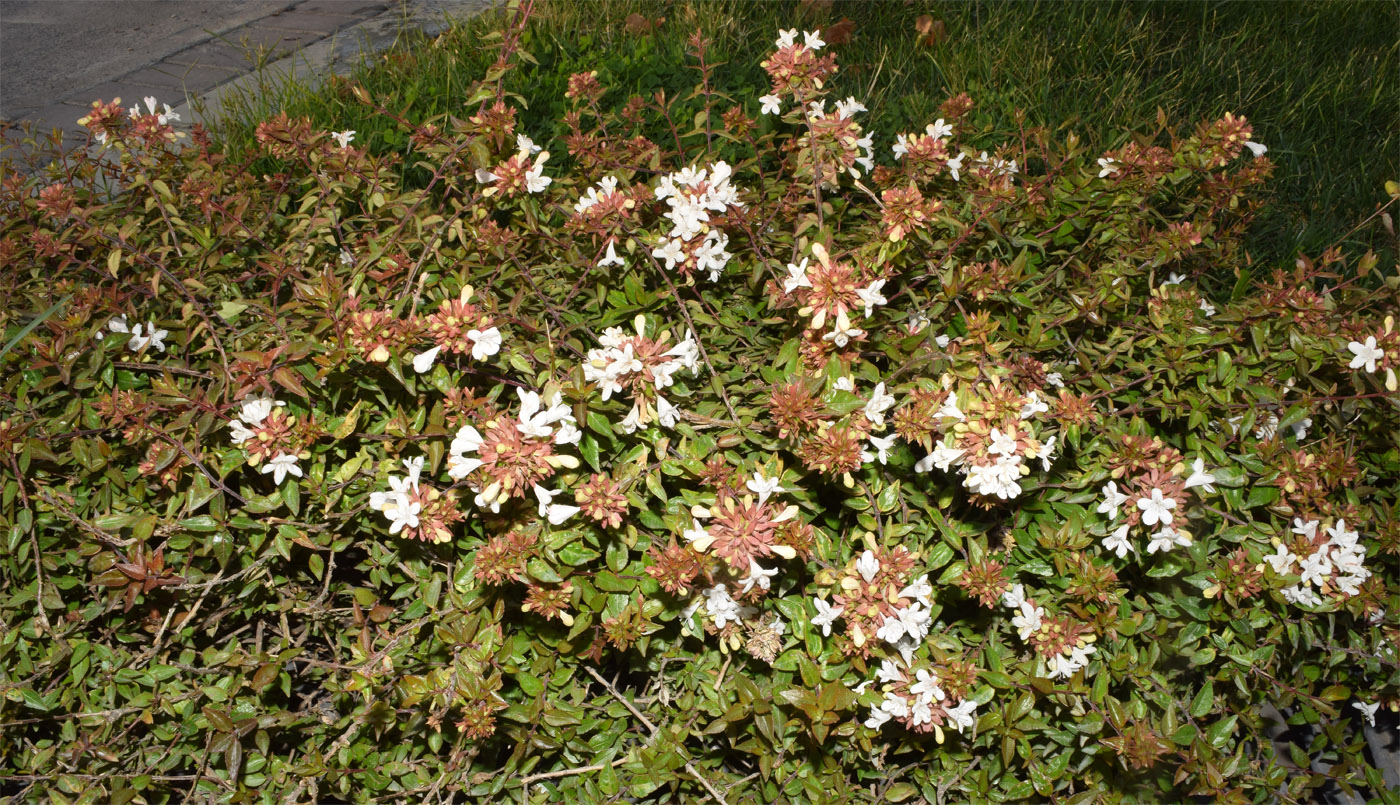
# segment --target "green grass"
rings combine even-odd
[[[1249,245],[1256,256],[1273,259],[1320,250],[1345,234],[1384,198],[1383,181],[1397,177],[1400,43],[1400,3],[1392,2],[1030,2],[903,3],[838,0],[830,5],[722,0],[671,2],[556,0],[539,4],[523,45],[539,62],[513,71],[506,86],[530,104],[520,121],[537,140],[562,132],[564,82],[572,72],[597,69],[617,104],[633,93],[685,97],[696,83],[696,72],[683,68],[686,36],[699,26],[714,40],[720,90],[745,103],[754,115],[767,83],[758,63],[771,49],[778,27],[817,28],[848,17],[856,24],[854,40],[836,48],[842,69],[835,91],[864,99],[884,160],[894,133],[921,129],[948,95],[967,90],[978,103],[978,121],[1007,137],[1015,131],[1018,108],[1031,124],[1077,133],[1093,147],[1115,146],[1131,131],[1153,131],[1159,107],[1182,130],[1228,111],[1247,116],[1277,164],[1272,204],[1256,225]],[[401,48],[368,61],[351,76],[385,104],[415,121],[444,112],[464,114],[465,90],[495,56],[480,34],[502,24],[500,12],[458,25],[436,43],[410,39]],[[326,128],[355,128],[376,148],[401,148],[403,136],[385,121],[376,121],[342,87],[269,86],[261,96],[235,103],[219,130],[234,150],[247,148],[255,120],[282,108]],[[947,36],[933,48],[920,46],[914,23],[922,13],[943,21]],[[633,12],[666,19],[652,36],[629,33],[623,21]],[[1371,234],[1362,230],[1346,244],[1357,249],[1369,245]]]

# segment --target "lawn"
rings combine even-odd
[[[569,74],[595,69],[609,91],[603,103],[619,106],[634,94],[685,98],[697,81],[686,55],[686,39],[697,27],[712,39],[718,89],[756,115],[767,82],[759,66],[779,27],[847,28],[848,42],[833,45],[842,60],[837,93],[863,99],[884,160],[896,132],[918,130],[936,117],[939,103],[960,91],[973,95],[987,146],[1014,136],[1022,124],[1074,132],[1095,147],[1115,147],[1131,134],[1157,134],[1159,117],[1178,132],[1227,111],[1245,115],[1277,164],[1272,203],[1255,226],[1249,244],[1252,255],[1265,259],[1320,252],[1373,210],[1387,180],[1399,175],[1397,129],[1400,6],[1392,2],[1084,3],[1067,2],[927,3],[865,2],[580,2],[562,0],[536,4],[523,45],[537,63],[509,73],[507,87],[529,105],[523,128],[544,143],[564,134],[564,89]],[[404,146],[391,121],[379,120],[349,93],[350,81],[364,86],[376,100],[416,122],[444,113],[467,114],[463,89],[485,71],[496,52],[490,36],[508,12],[498,11],[462,23],[435,40],[407,37],[399,48],[368,60],[349,77],[317,87],[268,81],[259,96],[237,99],[217,127],[232,150],[246,149],[257,121],[278,110],[309,117],[319,127],[356,130],[378,149]],[[1347,245],[1365,249],[1370,235],[1358,232]]]

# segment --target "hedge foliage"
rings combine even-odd
[[[279,115],[258,128],[258,142],[279,170],[258,176],[157,107],[98,101],[86,119],[94,148],[31,175],[7,168],[0,194],[0,287],[7,301],[0,412],[2,774],[16,794],[66,801],[434,800],[456,794],[483,801],[1134,801],[1202,796],[1237,801],[1309,801],[1321,785],[1382,791],[1360,725],[1397,701],[1400,591],[1394,257],[1331,250],[1284,266],[1255,265],[1239,247],[1272,166],[1243,116],[1126,137],[1104,154],[1032,127],[1011,141],[989,141],[970,96],[951,97],[925,132],[866,132],[858,100],[826,97],[837,59],[817,34],[783,32],[764,65],[773,87],[762,99],[716,95],[704,38],[691,40],[701,114],[677,120],[674,97],[611,99],[594,74],[573,76],[566,140],[533,144],[500,80],[519,57],[518,27],[500,34],[501,57],[454,114],[403,129],[410,155],[370,155],[352,137]],[[1315,737],[1280,756],[1266,713],[1277,712]],[[1388,226],[1395,193],[1365,225]]]

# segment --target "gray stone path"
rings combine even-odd
[[[7,121],[32,120],[43,132],[57,127],[76,142],[86,135],[77,122],[94,100],[120,97],[128,107],[151,95],[177,109],[187,125],[191,101],[200,99],[209,116],[218,113],[220,97],[261,74],[264,79],[291,74],[311,80],[354,64],[362,53],[386,47],[407,26],[434,33],[446,28],[446,18],[469,16],[491,6],[491,0],[0,0],[0,119]]]

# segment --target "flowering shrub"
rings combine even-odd
[[[516,41],[458,115],[407,129],[411,156],[374,156],[341,133],[278,116],[257,131],[278,172],[255,177],[167,114],[98,101],[84,119],[104,159],[71,158],[43,175],[4,174],[0,262],[7,331],[0,410],[6,597],[0,606],[5,772],[11,781],[90,800],[349,798],[597,801],[618,796],[729,801],[1311,799],[1321,785],[1383,789],[1360,727],[1397,703],[1400,594],[1394,272],[1377,277],[1378,257],[1334,250],[1285,268],[1254,266],[1239,245],[1272,167],[1244,118],[1227,115],[1186,135],[1135,136],[1102,153],[1031,129],[1013,142],[987,142],[969,96],[952,97],[923,132],[866,132],[859,100],[827,97],[839,62],[817,33],[782,32],[765,65],[772,91],[757,100],[711,97],[695,121],[674,120],[664,97],[602,106],[609,89],[586,73],[570,81],[572,136],[546,150],[515,126],[515,102],[498,91]],[[1269,713],[1315,731],[1307,746],[1273,742]],[[702,93],[712,69],[696,35]]]

